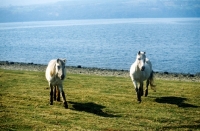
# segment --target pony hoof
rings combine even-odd
[[[58,99],[56,100],[59,102],[62,100]]]
[[[50,105],[53,105],[53,103],[50,103]]]
[[[67,102],[64,102],[64,106],[67,110],[68,109],[68,105]]]
[[[138,99],[138,103],[141,103],[141,99]]]

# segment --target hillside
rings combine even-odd
[[[182,0],[151,0],[117,0],[119,1],[111,0],[108,1],[104,0],[72,0],[62,1],[56,3],[50,4],[33,5],[23,6],[0,6],[0,22],[6,22],[29,21],[38,21],[57,20],[80,19],[97,19],[128,18],[146,18],[151,17],[155,18],[172,17],[200,17],[200,0],[192,0],[194,1],[186,0],[182,1]]]

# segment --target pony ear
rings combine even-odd
[[[140,51],[139,50],[138,55],[140,55]]]
[[[57,61],[57,63],[61,60],[58,58]]]
[[[63,59],[63,61],[65,64],[67,60],[65,59]]]

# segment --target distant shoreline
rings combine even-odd
[[[80,65],[76,66],[66,66],[67,68],[67,73],[78,74],[98,75],[101,76],[108,76],[125,77],[129,77],[129,71],[127,70],[108,69],[95,68],[89,67],[83,67]],[[4,61],[0,61],[0,67],[1,69],[16,70],[35,71],[45,71],[47,65],[38,64],[30,63],[14,62]],[[154,72],[155,74],[155,78],[158,79],[170,80],[185,81],[196,82],[200,82],[200,73],[194,74],[175,73],[163,72]]]

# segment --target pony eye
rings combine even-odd
[[[138,58],[138,60],[141,60],[141,58]]]
[[[60,66],[57,66],[58,69],[60,69]]]

